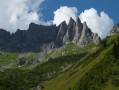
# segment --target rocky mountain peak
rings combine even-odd
[[[112,36],[119,32],[119,24],[116,24],[113,28],[108,35],[108,36]]]
[[[70,18],[68,26],[66,24],[62,24],[65,25],[67,26],[62,26],[67,28],[63,28],[61,29],[62,25],[61,25],[59,32],[60,34],[60,43],[59,41],[60,45],[58,46],[66,44],[72,41],[73,43],[84,46],[90,44],[91,43],[95,43],[96,44],[101,40],[98,36],[98,35],[93,33],[88,27],[86,22],[82,23],[81,22],[78,16],[76,19],[76,23],[72,18]],[[59,37],[59,33],[57,37],[58,39]],[[61,35],[61,31],[63,32]]]
[[[87,22],[81,23],[81,22],[78,16],[75,23],[75,20],[71,18],[70,18],[68,26],[65,21],[61,23],[58,27],[54,25],[52,26],[46,26],[40,25],[33,23],[30,24],[28,30],[16,30],[18,31],[12,34],[11,34],[5,30],[1,29],[0,30],[0,46],[1,44],[0,49],[1,48],[5,49],[9,51],[10,50],[14,50],[22,52],[28,52],[30,51],[37,52],[39,51],[48,52],[48,50],[52,50],[53,48],[57,48],[69,43],[72,42],[78,45],[83,45],[81,46],[87,45],[91,43],[95,43],[97,44],[100,40],[97,34],[94,34],[88,27],[86,23]]]
[[[98,44],[101,40],[100,36],[99,38],[98,35],[99,34],[95,33],[93,35],[93,40],[95,44]]]
[[[7,31],[3,29],[0,29],[0,45],[4,45],[2,44],[9,42],[10,38],[11,38],[11,36],[10,32]]]
[[[64,21],[60,24],[60,28],[65,27],[63,26],[67,26],[66,21]]]
[[[29,24],[29,30],[31,30],[35,28],[37,25],[38,27],[38,25],[32,22],[32,23]]]
[[[71,26],[75,23],[74,19],[72,19],[72,16],[69,20],[69,22],[68,26],[70,27]]]
[[[69,21],[68,27],[66,31],[66,33],[63,38],[63,45],[68,43],[73,40],[75,32],[75,30],[74,30],[76,25],[76,21],[75,23],[74,19],[70,18]]]
[[[87,29],[88,27],[86,21],[84,21],[83,24],[83,28]]]
[[[63,38],[66,33],[68,27],[65,21],[60,24],[60,28],[55,41],[55,46],[53,47],[60,47],[63,43]]]
[[[81,21],[78,16],[76,19],[76,24],[78,27],[81,23]]]

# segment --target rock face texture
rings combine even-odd
[[[2,29],[0,29],[0,46],[3,46],[4,44],[9,42],[11,37],[10,32],[8,32]]]
[[[78,43],[81,36],[81,33],[83,29],[83,26],[79,18],[77,16],[75,28],[75,33],[74,40],[73,41],[77,44]]]
[[[49,48],[53,47],[50,45],[49,44],[50,43],[54,41],[55,41],[59,28],[59,27],[54,26],[56,25],[51,26],[47,26],[39,25],[33,23],[32,22],[29,26],[28,30],[17,30],[15,33],[11,34],[8,32],[4,30],[0,29],[0,48],[4,50],[4,49],[6,50],[16,52],[14,51],[23,52],[39,52],[39,51],[41,52],[43,48],[46,47],[48,48],[48,46],[46,46],[47,45],[45,44],[49,45]],[[45,45],[44,47],[43,46],[44,45]]]
[[[61,23],[58,27],[54,25],[52,26],[47,26],[39,25],[32,23],[29,26],[28,30],[17,30],[15,33],[11,34],[8,32],[2,29],[0,29],[0,49],[11,51],[16,52],[14,51],[21,52],[44,52],[46,53],[55,48],[58,48],[66,44],[67,44],[72,41],[74,43],[78,45],[84,46],[89,44],[92,43],[98,44],[101,39],[99,38],[97,34],[92,32],[88,27],[86,23],[87,22],[81,23],[81,22],[79,18],[77,16],[76,22],[71,18],[70,18],[68,26],[65,21]]]
[[[108,35],[108,36],[112,36],[119,32],[119,24],[118,24],[116,25],[115,25]]]
[[[89,44],[92,43],[98,44],[100,41],[101,40],[96,33],[93,33],[87,25],[86,22],[82,23],[81,22],[79,18],[77,16],[76,22],[71,18],[70,17],[69,23],[67,26],[65,22],[64,22],[60,25],[60,29],[58,33],[57,38],[61,38],[59,40],[56,39],[55,47],[56,45],[57,47],[60,46],[67,44],[72,41],[74,43],[78,45],[84,46]],[[59,34],[60,32],[60,36]],[[57,42],[58,41],[58,44]]]
[[[56,47],[59,47],[63,45],[63,41],[64,35],[65,35],[68,28],[66,22],[65,21],[60,24],[60,28],[56,38],[55,43]],[[55,46],[54,45],[54,47],[55,47]]]
[[[75,31],[75,21],[71,18],[70,18],[68,26],[68,28],[65,35],[64,36],[63,40],[63,44],[66,44],[72,41],[74,37]]]

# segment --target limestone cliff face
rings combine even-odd
[[[112,36],[116,34],[118,31],[119,33],[119,24],[116,24],[113,28],[108,35],[108,36]]]
[[[76,22],[71,18],[70,18],[69,23],[67,26],[66,24],[64,25],[66,26],[62,26],[65,27],[67,28],[64,28],[63,29],[61,24],[59,32],[62,31],[67,32],[62,34],[63,35],[59,35],[62,36],[62,39],[60,39],[59,44],[60,42],[59,46],[67,44],[72,41],[74,43],[78,45],[84,46],[89,44],[92,43],[98,44],[100,41],[101,40],[96,33],[93,33],[87,25],[86,22],[82,23],[81,22],[79,18],[80,17],[77,17]],[[59,36],[56,37],[59,38]],[[56,40],[57,42],[57,39]]]
[[[101,40],[98,36],[97,32],[96,34],[95,32],[93,35],[93,40],[95,44],[98,44]]]
[[[59,47],[63,45],[63,41],[64,35],[65,35],[68,28],[68,27],[65,21],[61,23],[59,31],[56,38],[55,43],[56,46],[53,47]]]
[[[91,43],[93,43],[92,34],[93,34],[89,28],[87,26],[86,22],[83,23],[83,28],[81,33],[81,37],[79,38],[79,42],[76,42],[80,45],[87,45]]]
[[[81,31],[82,33],[83,26],[79,18],[77,16],[75,29],[75,33],[74,37],[73,42],[77,44],[78,43],[81,36]]]
[[[75,21],[71,18],[70,18],[67,30],[65,35],[64,36],[63,40],[63,44],[66,44],[73,40],[75,32]]]
[[[5,30],[1,29],[0,30],[0,49],[4,49],[9,51],[9,50],[13,51],[26,52],[46,52],[46,53],[53,49],[58,48],[66,44],[67,44],[72,41],[74,43],[78,45],[84,46],[89,44],[92,43],[98,44],[100,40],[100,39],[97,34],[94,34],[88,27],[86,23],[87,22],[81,23],[81,22],[79,18],[77,16],[76,23],[71,17],[67,26],[66,22],[62,22],[58,27],[54,25],[52,26],[47,26],[39,25],[32,23],[29,26],[28,30],[17,30],[15,33],[11,34]],[[117,28],[116,26],[115,28]]]
[[[2,29],[0,29],[0,45],[4,44],[3,45],[5,44],[3,43],[8,43],[9,42],[11,37],[10,32],[8,32]]]
[[[26,38],[29,43],[33,42],[31,43],[36,42],[37,43],[41,42],[45,42],[49,40],[54,40],[56,38],[57,34],[57,27],[55,26],[47,26],[39,25],[32,23],[29,25],[29,28],[26,32]]]
[[[51,26],[47,26],[39,25],[33,23],[32,22],[29,26],[28,30],[17,30],[15,33],[11,34],[5,30],[1,29],[0,30],[0,47],[1,49],[5,49],[9,51],[27,52],[38,52],[45,51],[43,50],[45,46],[48,49],[53,48],[54,43],[52,42],[54,41],[55,41],[59,28],[59,27],[54,26],[56,25]],[[48,43],[52,43],[51,42],[53,43],[51,46],[51,44]],[[45,50],[46,51],[46,48]]]

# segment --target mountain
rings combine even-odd
[[[43,90],[49,90],[47,89],[56,90],[92,90],[119,90],[119,70],[118,72],[119,66],[119,37],[118,28],[114,29],[116,30],[115,35],[111,36],[112,35],[108,36],[104,39],[96,46],[86,55],[82,58],[77,61],[69,70],[61,74],[55,78],[44,82],[40,83],[41,86],[43,86]],[[113,27],[117,27],[117,24],[116,26]],[[113,28],[112,30],[114,30]]]
[[[53,25],[51,26],[47,26],[39,25],[32,23],[29,26],[28,30],[20,30],[18,29],[15,33],[11,33],[5,30],[1,29],[0,30],[0,50],[1,55],[0,56],[1,60],[0,61],[0,66],[1,71],[9,68],[13,68],[30,69],[34,68],[35,66],[41,62],[44,62],[49,60],[49,58],[55,58],[61,56],[72,55],[70,54],[75,53],[76,54],[81,52],[77,50],[85,50],[82,52],[86,53],[90,50],[82,49],[81,48],[89,45],[94,43],[97,44],[99,43],[101,39],[99,38],[97,34],[92,32],[88,27],[86,23],[87,22],[81,23],[81,22],[79,18],[77,16],[76,22],[71,18],[70,18],[68,26],[65,21],[63,22],[58,26]],[[52,56],[48,57],[48,56],[52,54]],[[67,48],[68,47],[70,48]],[[15,58],[12,58],[13,57]]]
[[[108,35],[108,36],[112,36],[116,34],[118,31],[119,33],[119,24],[118,24],[116,25],[115,25]]]
[[[62,22],[60,26],[60,28],[58,34],[56,38],[55,45],[55,47],[61,47],[63,45],[70,43],[71,41],[76,44],[81,46],[85,46],[90,44],[93,43],[98,44],[100,41],[101,40],[96,33],[93,33],[87,25],[86,22],[82,23],[81,22],[79,18],[80,17],[77,17],[76,22],[71,18],[70,17],[69,23],[67,26],[66,22]]]
[[[11,33],[5,30],[1,29],[0,30],[0,50],[1,56],[0,54],[1,62],[0,62],[2,70],[9,68],[13,68],[17,67],[24,68],[31,68],[35,67],[38,63],[46,61],[50,58],[48,55],[53,54],[51,57],[54,58],[61,56],[72,54],[71,52],[75,53],[75,54],[80,52],[77,51],[81,49],[80,48],[87,46],[94,43],[97,44],[101,41],[100,37],[95,33],[93,33],[87,25],[86,22],[82,23],[81,22],[79,18],[77,17],[76,21],[71,18],[70,18],[68,26],[65,21],[63,22],[58,26],[53,25],[51,26],[47,26],[39,25],[32,23],[29,26],[28,30],[20,30],[18,29],[15,33]],[[87,54],[87,52],[89,50],[85,50]],[[70,47],[67,49],[65,48]],[[11,58],[14,57],[16,58]],[[75,51],[76,49],[76,53]]]
[[[10,33],[6,31],[1,29],[0,32],[1,36],[0,34],[1,40],[0,44],[1,49],[5,50],[5,49],[9,51],[28,52],[40,52],[42,49],[42,45],[43,47],[44,43],[48,43],[54,41],[57,35],[58,30],[59,28],[54,25],[55,26],[46,26],[38,25],[33,23],[32,22],[29,26],[28,30],[17,30],[15,33],[11,34]]]
[[[69,43],[59,48],[58,48],[46,55],[48,59],[48,61],[39,64],[35,67],[29,70],[19,68],[11,69],[7,69],[3,71],[0,72],[0,89],[3,90],[9,89],[10,90],[39,90],[37,89],[46,90],[95,90],[118,90],[119,88],[119,33],[117,32],[112,37],[111,35],[100,41],[99,44],[95,45],[96,44],[90,44],[86,46],[82,47],[81,46],[76,44],[72,41]],[[57,35],[63,36],[66,31],[61,32]],[[9,54],[7,55],[3,53],[0,54],[0,55],[4,54],[4,57],[8,57],[11,55]],[[24,63],[23,57],[22,59],[21,57],[21,62],[18,64]],[[63,27],[66,25],[65,22],[62,27],[66,28],[68,27]],[[15,57],[16,55],[13,56],[13,57],[9,57],[11,58]],[[30,64],[32,61],[28,63]],[[117,27],[116,30],[117,31]]]
[[[76,44],[79,45],[83,46],[88,45],[91,43],[93,43],[98,44],[100,41],[101,40],[96,33],[94,33],[90,30],[85,22],[82,24],[79,18],[77,17],[76,23],[71,17],[67,26],[66,22],[62,22],[57,28],[55,25],[51,26],[47,26],[39,25],[32,23],[29,26],[28,30],[19,30],[19,29],[14,33],[10,34],[10,33],[2,29],[0,29],[0,47],[3,51],[4,50],[15,52],[42,52],[42,51],[46,53],[53,49],[58,48],[62,46],[71,42],[71,41]]]
[[[83,65],[86,60],[82,61],[88,54],[95,51],[102,46],[100,43],[104,42],[104,46],[105,46],[105,42],[101,41],[100,37],[98,37],[98,34],[92,32],[90,28],[89,29],[86,23],[87,22],[81,23],[81,22],[79,18],[77,17],[76,21],[71,18],[70,18],[68,26],[65,21],[63,22],[58,26],[53,25],[51,26],[47,26],[39,25],[32,23],[29,26],[28,30],[20,30],[18,29],[15,33],[11,33],[5,30],[1,29],[0,30],[0,90],[7,90],[5,89],[14,90],[27,90],[32,89],[34,90],[43,87],[41,86],[46,87],[43,89],[50,90],[48,89],[53,90],[55,84],[59,84],[57,83],[50,83],[50,89],[47,85],[50,81],[56,78],[61,77],[59,76],[68,72],[75,67],[76,68],[81,66],[74,67],[82,60],[81,65],[82,63]],[[66,77],[68,75],[70,80],[70,76],[72,76],[74,72],[78,72],[79,71],[74,71],[73,73],[71,70],[70,75],[66,73]],[[91,62],[88,59],[91,59],[90,56],[87,58],[87,62]],[[61,87],[68,88],[70,87],[65,87],[61,85]],[[70,85],[74,87],[74,84]],[[65,76],[63,76],[66,80]],[[64,80],[64,84],[65,86],[65,82]],[[60,90],[59,86],[56,90],[59,88]]]

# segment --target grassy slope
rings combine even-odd
[[[94,67],[99,65],[97,64],[100,64],[104,59],[105,61],[105,55],[106,57],[107,53],[111,52],[113,47],[113,43],[117,41],[118,39],[119,34],[118,34],[114,36],[110,38],[110,37],[104,40],[108,41],[107,42],[107,45],[109,45],[105,48],[103,48],[100,44],[99,47],[102,48],[100,52],[98,52],[98,49],[89,53],[89,54],[80,60],[73,68],[66,72],[60,75],[54,79],[51,80],[43,83],[41,84],[44,86],[44,90],[67,90],[71,88],[77,87],[77,86],[79,87],[77,83],[77,82],[81,83],[80,82],[81,79],[86,77],[86,75],[85,74],[89,72],[92,72],[90,71],[94,69],[92,68],[96,68]],[[109,88],[112,90],[118,90],[118,87],[116,87],[113,85],[111,84],[113,83],[109,83],[109,80],[105,86],[106,87],[102,89],[107,90],[109,90]]]
[[[117,87],[111,84],[111,82],[110,80],[107,84],[107,86],[102,90],[119,90],[119,87]]]
[[[39,58],[37,53],[22,53],[24,54],[16,53],[12,53],[8,52],[0,51],[0,65],[4,67],[4,68],[8,68],[15,69],[13,68],[18,68],[20,67],[17,65],[19,61],[19,58],[24,58],[26,61],[26,63],[31,60],[38,60],[38,58]],[[24,69],[28,69],[31,68],[30,66],[26,66],[26,64],[23,65],[19,68]]]
[[[119,59],[115,59],[113,53],[112,53],[115,41],[117,43],[119,48],[119,41],[118,43],[119,35],[119,34],[116,35],[112,37],[108,37],[99,44],[98,46],[99,47],[92,50],[93,44],[83,48],[80,48],[72,43],[70,43],[66,45],[59,50],[52,52],[48,55],[47,54],[47,58],[53,55],[59,55],[59,56],[61,60],[64,57],[60,57],[60,56],[70,55],[76,53],[74,54],[84,53],[90,51],[86,56],[78,61],[77,62],[74,66],[67,71],[61,74],[55,78],[48,81],[43,82],[40,84],[44,86],[44,90],[64,90],[73,89],[73,88],[77,90],[79,88],[83,88],[79,90],[88,90],[84,88],[89,87],[88,89],[91,90],[95,90],[95,89],[90,89],[96,87],[98,88],[99,87],[102,89],[106,90],[110,88],[114,89],[114,90],[118,89],[119,84],[118,83],[119,75],[118,77],[119,71],[118,73],[119,67]],[[50,70],[55,70],[57,71],[56,65],[57,65],[59,69],[58,70],[60,69],[60,64],[61,66],[63,62],[65,65],[64,61],[66,61],[66,58],[65,60],[61,62],[58,60],[60,63],[58,64],[57,60],[56,58],[56,60],[47,62],[44,64],[40,66],[38,66],[34,69],[29,72],[28,74],[29,76],[25,75],[27,76],[24,78],[28,78],[28,87],[29,85],[29,81],[31,82],[31,86],[33,84],[33,86],[38,82],[37,79],[37,78],[41,79],[39,75],[41,75],[43,72],[43,76],[47,77],[47,72],[49,73]],[[101,78],[101,80],[105,79],[105,76],[103,79],[103,75],[109,75],[108,79],[109,79],[108,81],[106,76],[106,81],[102,84],[102,81],[101,82],[101,83],[97,82],[97,77]],[[115,81],[116,79],[116,83],[114,82],[114,83],[115,85],[112,84],[112,79]],[[24,57],[27,59],[31,58],[33,57]],[[62,54],[62,52],[66,52],[63,55]],[[112,72],[107,72],[109,71],[114,71]],[[90,76],[92,77],[93,75],[93,78],[90,78]],[[96,76],[96,75],[100,75],[101,76]],[[103,84],[104,84],[106,86],[104,87]],[[118,51],[118,47],[116,50]],[[91,86],[93,87],[90,88],[90,85]],[[97,88],[96,90],[99,90]],[[34,84],[33,83],[33,82],[34,80]],[[106,45],[105,43],[106,41]],[[111,78],[109,77],[113,77]],[[119,55],[119,52],[118,53]],[[32,80],[29,80],[30,79]]]
[[[73,52],[71,55],[71,53],[68,55],[62,56],[56,57],[58,58],[51,59],[47,62],[43,62],[43,63],[38,65],[34,68],[30,70],[24,70],[14,69],[5,70],[4,72],[0,72],[1,73],[0,80],[0,89],[3,88],[5,89],[3,90],[6,90],[6,86],[11,90],[15,89],[16,90],[19,88],[19,89],[24,88],[23,90],[25,89],[26,90],[29,88],[33,88],[34,87],[39,83],[42,81],[45,81],[53,78],[68,70],[70,68],[80,59],[86,55],[86,54],[89,50],[90,49],[91,51],[94,45],[93,44],[86,47],[82,48],[79,49],[83,50],[79,53],[74,54]],[[25,60],[26,58],[26,61],[33,59],[32,55],[31,54],[27,54],[24,56],[25,55],[18,56],[21,57],[25,56],[24,57]],[[47,57],[50,57],[52,55],[52,51],[51,54],[47,55]],[[24,69],[24,66],[25,68],[25,69],[28,67],[26,67],[23,64],[23,68],[20,69]],[[67,48],[69,50],[73,50],[68,48],[70,47],[65,47],[65,49]],[[76,45],[72,44],[73,48],[75,48],[75,46]],[[72,65],[70,67],[66,66],[68,65]],[[20,82],[18,83],[17,84],[16,86],[16,81],[17,82]],[[89,47],[88,51],[86,48],[88,48]],[[9,84],[7,83],[5,82],[9,82]],[[55,52],[54,56],[56,54]],[[84,49],[84,53],[83,51]],[[65,71],[64,69],[65,67]],[[18,78],[20,79],[17,79]],[[7,86],[8,85],[10,86]]]
[[[1,51],[0,54],[0,65],[6,68],[12,68],[10,69],[19,68],[19,66],[17,65],[19,61],[19,58],[23,58],[27,61],[26,62],[25,64],[20,66],[20,68],[25,70],[26,69],[31,69],[35,66],[30,65],[32,66],[27,66],[26,63],[31,60],[38,60],[40,58],[39,53],[20,53],[22,54],[18,53],[13,53]],[[64,46],[59,49],[54,50],[47,54],[46,55],[44,59],[38,64],[42,64],[42,63],[47,61],[50,57],[55,58],[63,56],[75,54],[86,53],[90,50],[96,45],[92,44],[83,48],[81,48],[71,42],[71,43],[68,44]],[[62,54],[64,51],[65,53],[62,55]]]
[[[0,61],[0,65],[4,66],[8,66],[8,68],[10,64],[10,66],[16,62],[14,61],[18,58],[18,54],[16,53],[10,53],[0,52],[1,53],[0,57],[1,63]]]
[[[94,65],[98,63],[101,59],[102,58],[104,57],[104,53],[109,51],[107,50],[103,52],[98,56],[102,56],[103,57],[98,57],[94,59],[96,60],[93,60],[89,63],[83,67],[82,68],[83,64],[82,64],[74,69],[69,70],[68,72],[64,73],[56,78],[50,81],[43,83],[44,88],[45,86],[44,90],[49,90],[47,89],[54,90],[62,90],[60,89],[65,90],[67,90],[69,88],[75,87],[74,86],[77,82],[78,81],[85,75],[85,73],[89,71]],[[79,61],[79,63],[84,60],[87,59],[88,55],[89,56],[91,55],[89,54],[84,58],[80,60],[82,61]],[[71,75],[72,74],[74,75]]]
[[[43,62],[47,61],[50,57],[53,58],[55,58],[63,56],[75,54],[86,53],[90,51],[90,49],[91,51],[94,46],[95,48],[95,44],[91,44],[87,46],[83,47],[82,48],[75,44],[71,42],[68,44],[67,44],[60,48],[54,50],[47,54],[46,55],[44,59],[41,61]]]
[[[70,55],[72,54],[76,54],[79,53],[77,54],[82,53],[86,53],[92,49],[95,45],[96,44],[91,44],[87,46],[81,48],[81,47],[71,42],[68,44],[67,44],[64,46],[57,50],[53,56],[57,57],[62,56]]]

